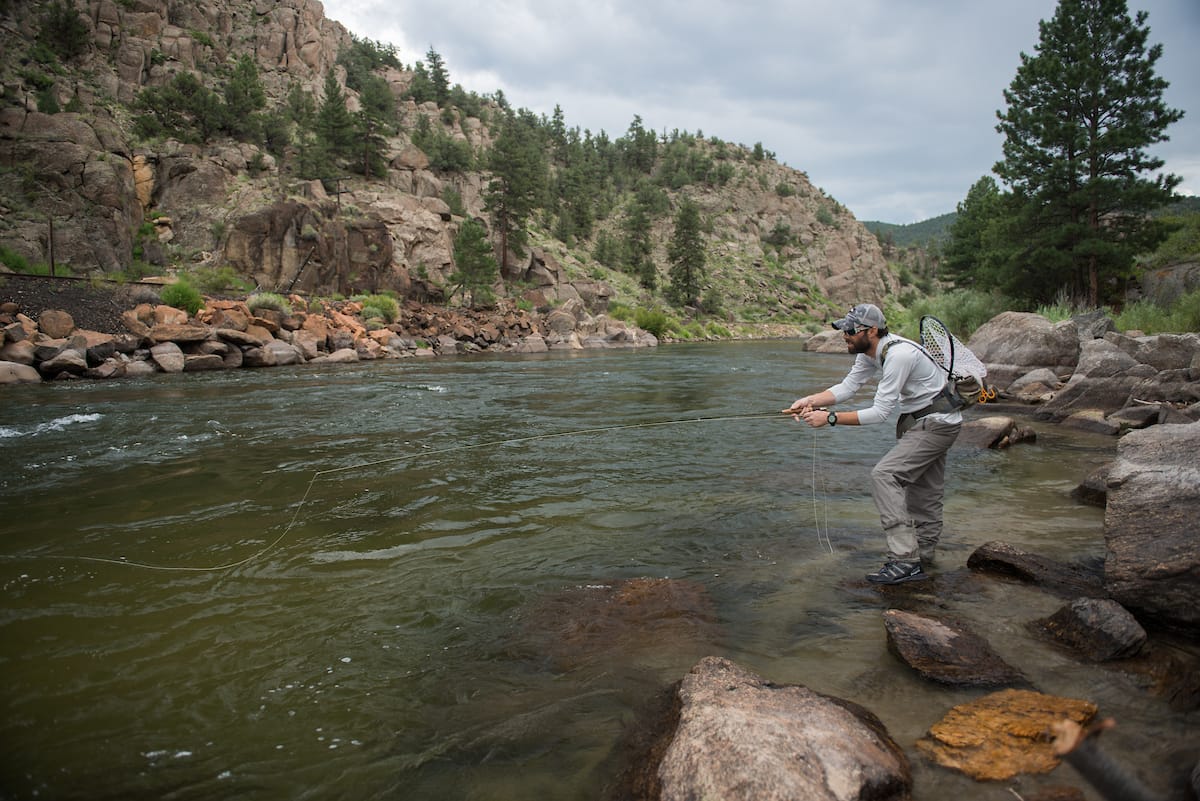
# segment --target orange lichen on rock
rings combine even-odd
[[[1020,773],[1047,773],[1059,765],[1060,757],[1054,753],[1052,725],[1065,719],[1084,725],[1098,713],[1098,707],[1090,701],[1057,697],[1030,691],[1009,689],[990,694],[973,702],[954,707],[916,743],[918,750],[937,764],[957,770],[977,780],[1007,780]]]

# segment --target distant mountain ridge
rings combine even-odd
[[[950,228],[957,218],[957,212],[952,212],[911,224],[896,224],[877,221],[863,221],[863,226],[883,239],[890,239],[891,244],[901,248],[914,245],[926,246],[931,243],[940,245],[948,239]]]
[[[944,244],[950,236],[950,230],[957,217],[956,211],[909,224],[897,224],[878,221],[862,221],[863,226],[885,240],[890,238],[890,244],[897,247],[926,246],[932,243],[939,245]],[[1156,212],[1154,216],[1176,216],[1200,213],[1200,197],[1190,196],[1180,196],[1176,201]]]

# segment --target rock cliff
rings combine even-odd
[[[134,136],[135,101],[146,88],[163,87],[179,74],[194,73],[205,86],[216,87],[238,58],[253,58],[270,108],[285,105],[290,90],[320,98],[326,73],[332,69],[345,91],[350,112],[360,107],[337,56],[354,38],[314,0],[209,0],[198,4],[159,0],[74,0],[87,34],[83,46],[71,58],[39,60],[35,46],[43,32],[45,4],[11,3],[0,8],[0,246],[31,263],[51,263],[79,274],[129,269],[133,262],[164,273],[230,266],[262,289],[330,294],[392,289],[406,297],[439,299],[454,268],[453,237],[466,217],[487,218],[482,195],[489,176],[477,171],[437,172],[411,136],[425,118],[437,133],[482,155],[494,141],[486,118],[499,116],[490,99],[477,118],[457,108],[405,99],[413,72],[389,67],[378,71],[397,102],[398,132],[385,139],[386,175],[379,179],[346,178],[332,183],[299,180],[291,166],[295,142],[280,159],[256,145],[216,137],[202,144]],[[682,193],[698,203],[705,218],[710,287],[719,291],[731,316],[759,320],[820,314],[865,297],[881,299],[899,288],[874,235],[798,171],[751,155],[745,148],[717,143],[736,166],[732,178],[719,186],[693,185],[669,193],[673,201]],[[533,300],[552,304],[594,291],[630,302],[651,301],[629,277],[603,267],[591,257],[594,241],[564,243],[535,223],[534,250],[518,254],[518,273],[496,287],[501,295],[536,294]],[[652,230],[653,258],[665,278],[671,219],[667,214]],[[600,222],[593,236],[613,230],[612,219]],[[454,212],[444,200],[450,194],[462,201]]]

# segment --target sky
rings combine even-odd
[[[432,48],[442,57],[452,82],[484,96],[501,89],[511,105],[549,116],[560,105],[567,126],[619,138],[637,115],[655,132],[685,131],[749,146],[759,142],[781,162],[808,174],[810,181],[861,219],[908,224],[953,211],[969,190],[1002,156],[996,112],[1005,108],[1003,93],[1016,75],[1021,53],[1036,54],[1039,22],[1053,17],[1057,0],[844,0],[478,0],[324,0],[325,14],[358,36],[396,46],[400,60],[409,68]],[[1148,11],[1149,43],[1164,45],[1155,72],[1170,83],[1163,98],[1186,114],[1150,152],[1166,161],[1164,170],[1184,178],[1177,192],[1200,196],[1200,0],[1128,0],[1129,12]]]

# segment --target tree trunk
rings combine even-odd
[[[1089,257],[1088,270],[1089,285],[1088,290],[1089,296],[1088,300],[1090,308],[1099,308],[1099,285],[1097,259],[1094,255]]]

